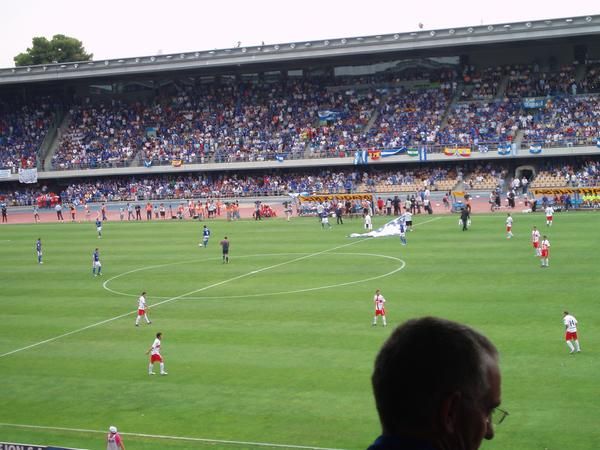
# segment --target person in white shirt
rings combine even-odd
[[[570,354],[577,353],[581,352],[580,345],[578,340],[577,331],[577,324],[578,322],[575,317],[567,312],[569,311],[564,311],[563,316],[563,323],[565,326],[566,333],[565,334],[565,339],[566,343],[570,350]]]
[[[533,226],[531,237],[532,244],[535,252],[535,256],[540,256],[540,246],[539,248],[540,240],[540,233],[536,226]]]
[[[508,213],[507,216],[506,221],[506,225],[507,239],[511,239],[513,236],[512,229],[513,219],[510,213]]]
[[[549,206],[545,208],[546,222],[546,223],[548,227],[552,226],[554,209],[550,206]]]
[[[387,325],[386,321],[385,310],[385,304],[386,300],[381,294],[378,288],[375,293],[374,299],[373,299],[375,307],[375,312],[373,320],[372,326],[377,326],[377,317],[380,316],[382,317],[383,326],[385,327]]]
[[[364,227],[367,231],[371,231],[372,229],[372,221],[371,217],[368,212],[368,211],[365,210],[364,219]]]
[[[549,251],[550,245],[549,240],[548,240],[546,235],[544,235],[542,240],[540,244],[540,251],[541,267],[548,267],[549,261]]]
[[[163,358],[160,353],[161,342],[162,338],[162,333],[158,332],[154,341],[152,345],[146,354],[150,354],[150,360],[148,370],[149,375],[153,375],[156,373],[153,371],[154,363],[159,361],[160,369],[160,375],[167,375],[169,374],[165,371]]]
[[[125,450],[125,447],[116,427],[111,425],[109,428],[109,432],[107,436],[107,450]]]
[[[145,297],[146,293],[144,290],[138,300],[138,310],[136,319],[135,324],[135,326],[139,326],[140,321],[143,316],[147,324],[151,324],[151,322],[148,317],[147,312],[147,306],[146,299]]]

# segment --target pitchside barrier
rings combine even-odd
[[[50,446],[43,446],[30,444],[12,443],[4,442],[0,442],[0,450],[86,450],[84,449],[77,449],[60,447]]]

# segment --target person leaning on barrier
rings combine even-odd
[[[376,358],[372,381],[376,404],[382,428],[382,434],[367,450],[477,450],[484,439],[492,439],[494,435],[494,425],[500,424],[508,414],[499,408],[501,400],[501,378],[496,348],[487,338],[469,327],[458,323],[438,318],[427,317],[407,321],[396,329],[384,344]]]

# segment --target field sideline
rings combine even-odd
[[[208,249],[199,248],[201,223],[193,222],[107,222],[99,240],[92,223],[70,224],[8,225],[1,228],[2,329],[0,336],[1,409],[0,440],[93,449],[105,449],[104,434],[110,424],[119,427],[128,449],[180,449],[291,448],[364,449],[380,432],[369,381],[374,355],[393,327],[408,318],[431,314],[468,323],[488,335],[500,349],[503,375],[503,407],[511,413],[484,449],[590,450],[600,443],[598,389],[600,326],[597,285],[600,249],[598,226],[600,218],[596,212],[556,213],[554,226],[547,230],[542,214],[514,214],[514,239],[505,239],[504,214],[475,215],[471,231],[461,232],[455,215],[415,216],[415,231],[408,234],[409,245],[403,248],[397,238],[349,239],[348,234],[362,231],[359,219],[323,231],[316,218],[201,222],[211,227],[212,235]],[[157,330],[163,332],[163,352],[169,376],[148,377],[146,352]],[[562,311],[566,308],[579,319],[582,354],[570,356],[563,339]],[[528,240],[533,224],[548,234],[551,245],[550,269],[541,269]],[[372,295],[378,287],[386,298],[389,327],[372,327]],[[136,299],[142,290],[147,291],[153,325],[134,326]],[[218,242],[227,234],[231,242],[231,264],[222,264]],[[95,279],[91,273],[91,253],[99,247],[104,275]],[[35,241],[40,236],[44,246],[44,265],[36,264]],[[386,217],[374,217],[374,227],[385,224]]]

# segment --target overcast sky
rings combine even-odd
[[[485,0],[433,0],[429,1],[375,0],[358,1],[354,0],[203,0],[168,0],[105,0],[96,2],[81,0],[8,0],[0,6],[0,67],[14,67],[13,57],[29,48],[33,36],[44,36],[49,39],[56,34],[64,34],[81,40],[88,53],[93,53],[95,60],[234,47],[239,40],[243,46],[291,42],[309,40],[414,31],[421,22],[425,29],[432,29],[600,14],[600,1],[580,0],[574,2],[551,0],[506,0],[490,2]]]

